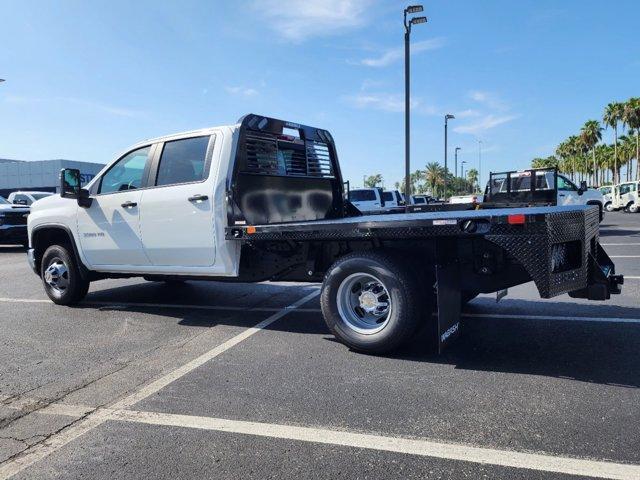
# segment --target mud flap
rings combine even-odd
[[[437,297],[437,315],[438,353],[442,353],[446,347],[458,337],[460,330],[460,318],[462,301],[460,287],[460,275],[459,268],[457,263],[448,263],[447,265],[436,265]]]

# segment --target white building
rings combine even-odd
[[[9,193],[19,190],[49,191],[54,192],[59,191],[59,178],[60,170],[64,168],[76,168],[80,169],[82,183],[86,184],[105,166],[101,164],[60,159],[31,161],[0,159],[0,196],[7,197]]]

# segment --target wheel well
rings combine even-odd
[[[63,245],[69,247],[76,259],[79,260],[75,243],[70,233],[64,227],[44,227],[35,231],[32,236],[32,247],[34,250],[34,255],[35,263],[38,273],[40,270],[40,265],[43,255],[47,248],[53,245]]]
[[[587,202],[587,205],[594,205],[598,206],[599,210],[599,218],[601,222],[603,219],[603,204],[599,201],[595,200],[591,200]]]

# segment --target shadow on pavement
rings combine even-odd
[[[586,322],[578,321],[490,318],[464,318],[460,338],[441,355],[434,354],[426,330],[421,331],[410,345],[388,357],[408,361],[452,364],[459,369],[504,372],[565,378],[601,384],[640,387],[640,324]],[[192,310],[145,307],[113,307],[119,310],[152,313],[176,319],[181,326],[210,327],[220,323],[235,325],[241,324],[252,307],[262,307],[267,296],[271,301],[270,306],[277,308],[290,304],[293,297],[284,297],[284,291],[295,292],[295,299],[301,298],[313,289],[307,286],[287,287],[270,284],[225,284],[210,282],[190,282],[176,285],[165,285],[161,283],[146,283],[98,291],[87,296],[87,302],[95,301],[148,303],[205,304],[218,306],[246,307],[246,311],[226,312],[222,316],[214,310]],[[268,330],[300,334],[324,335],[326,341],[335,341],[326,327],[320,312],[294,312],[270,325]],[[640,318],[640,308],[618,306],[572,305],[573,315]],[[540,312],[540,302],[517,300],[519,313],[499,310],[495,314],[535,314],[559,315],[558,310],[567,309],[566,302],[545,302],[545,312]],[[472,302],[467,311],[475,313],[490,313],[479,303]],[[317,308],[317,301],[311,301],[302,308]],[[95,309],[92,305],[81,306],[75,308]]]

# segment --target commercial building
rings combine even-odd
[[[54,192],[59,191],[59,173],[62,168],[76,168],[80,170],[82,183],[86,185],[104,166],[103,164],[59,159],[31,161],[0,159],[0,196],[7,197],[9,193],[19,190],[33,190]]]

